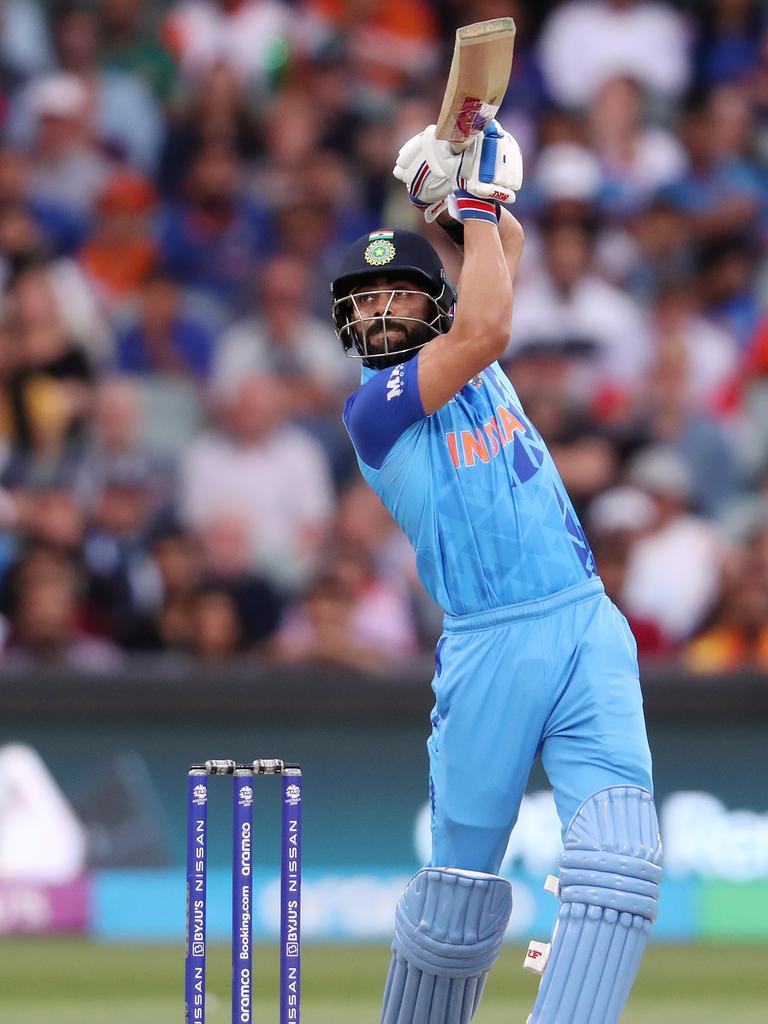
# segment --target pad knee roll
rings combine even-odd
[[[488,972],[499,954],[512,907],[511,886],[498,876],[456,869],[426,868],[415,875],[407,885],[397,906],[392,961],[386,987],[381,1024],[468,1024],[477,1008]]]

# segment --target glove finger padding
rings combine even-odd
[[[415,172],[422,160],[422,132],[406,141],[399,150],[396,163],[393,172],[394,177],[400,181],[410,183],[410,179]]]
[[[405,183],[410,201],[421,208],[425,208],[448,195],[454,187],[462,154],[454,154],[449,143],[435,138],[436,125],[430,125],[422,132],[407,141],[399,151],[393,174],[396,179]]]
[[[461,159],[461,152],[455,154],[449,141],[436,139],[436,125],[429,125],[422,134],[422,143],[425,157],[434,173],[449,180],[454,178]]]
[[[515,202],[515,193],[522,187],[523,173],[522,155],[517,141],[494,120],[488,127],[482,137],[474,141],[464,152],[459,172],[463,180],[462,187],[472,195],[508,203]]]

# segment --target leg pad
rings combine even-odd
[[[616,787],[596,793],[582,804],[568,827],[560,869],[560,893],[561,905],[549,959],[529,1024],[617,1024],[635,977],[658,906],[658,890],[662,872],[658,823],[652,797],[647,791],[634,787]]]
[[[494,875],[456,869],[426,868],[415,875],[408,884],[397,906],[392,960],[384,996],[381,1024],[468,1024],[478,1006],[488,972],[498,956],[512,907],[511,888],[508,882]]]

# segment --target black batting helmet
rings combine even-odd
[[[456,294],[438,254],[429,242],[417,233],[403,229],[374,231],[358,238],[347,251],[338,275],[331,284],[333,322],[336,333],[349,355],[361,358],[365,365],[381,367],[392,363],[395,352],[388,349],[385,336],[384,352],[369,354],[364,329],[360,335],[354,328],[366,321],[349,295],[367,281],[384,276],[396,278],[408,277],[423,285],[424,293],[433,303],[434,315],[427,320],[417,320],[426,327],[425,337],[411,348],[399,350],[398,355],[422,347],[429,339],[450,329]]]

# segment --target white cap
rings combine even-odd
[[[37,117],[49,116],[67,118],[76,118],[84,113],[87,103],[87,89],[77,76],[63,72],[41,76],[31,83],[28,93],[31,112]]]
[[[587,522],[591,533],[604,534],[619,531],[633,531],[646,529],[655,521],[657,513],[652,499],[643,491],[635,487],[627,486],[616,486],[595,497],[590,504],[587,511]]]
[[[630,483],[651,494],[684,500],[689,498],[692,488],[691,474],[684,458],[676,449],[663,445],[657,445],[645,449],[631,460],[626,476]]]
[[[592,201],[598,192],[601,181],[600,163],[590,150],[574,143],[556,143],[546,147],[541,153],[535,165],[534,181],[545,201],[565,200]]]

